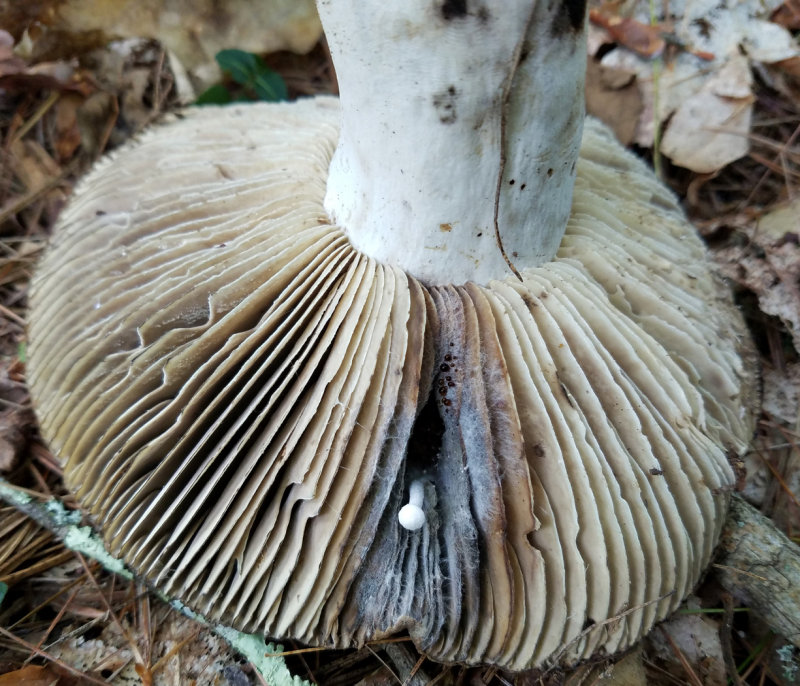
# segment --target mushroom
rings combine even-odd
[[[412,531],[418,530],[424,526],[426,521],[425,513],[423,508],[424,494],[424,485],[421,479],[417,479],[410,484],[409,489],[409,502],[401,508],[398,514],[398,521],[403,528]]]
[[[102,531],[107,547],[147,580],[207,617],[246,630],[322,646],[347,647],[403,631],[434,661],[494,664],[509,670],[567,664],[624,650],[679,606],[706,569],[722,526],[734,476],[728,457],[744,450],[753,429],[755,375],[744,322],[673,195],[597,121],[583,123],[584,3],[508,0],[501,7],[478,0],[410,0],[400,5],[371,0],[320,0],[319,8],[338,71],[342,99],[319,97],[291,103],[192,109],[153,129],[100,163],[78,186],[33,280],[29,331],[29,382],[44,437],[63,463],[66,483]]]

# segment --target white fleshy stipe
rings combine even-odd
[[[505,251],[519,270],[547,263],[557,252],[569,214],[583,119],[585,54],[583,30],[552,35],[553,22],[563,14],[563,4],[515,0],[493,3],[451,3],[465,7],[463,15],[447,9],[451,2],[408,0],[402,3],[356,0],[320,0],[318,7],[337,68],[342,114],[339,144],[330,166],[325,204],[330,219],[344,229],[353,246],[379,262],[398,267],[427,284],[487,283],[512,274],[497,244],[494,222],[496,194],[498,228]]]
[[[422,480],[417,479],[412,482],[409,489],[409,503],[402,507],[398,514],[398,520],[401,526],[408,530],[413,531],[417,530],[423,527],[426,521],[426,517],[422,507],[424,499],[424,486]]]

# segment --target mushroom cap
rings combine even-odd
[[[408,530],[415,531],[422,528],[426,521],[424,510],[419,506],[411,504],[405,504],[400,510],[398,514],[398,520],[401,526]]]
[[[193,109],[105,159],[80,184],[35,275],[31,296],[29,383],[44,437],[63,463],[66,483],[100,528],[107,546],[141,576],[209,618],[248,631],[325,646],[350,646],[406,629],[420,650],[439,661],[496,664],[514,670],[547,664],[567,665],[627,648],[681,603],[710,561],[735,477],[725,454],[742,452],[752,433],[756,391],[744,323],[672,195],[597,122],[586,122],[571,219],[556,259],[523,275],[490,283],[427,287],[392,264],[380,264],[355,250],[322,210],[328,165],[337,142],[338,101],[323,97],[286,104]],[[410,482],[425,477],[424,523],[417,532],[405,529],[397,518]]]

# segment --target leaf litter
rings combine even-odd
[[[751,455],[745,494],[797,541],[800,534],[800,293],[800,234],[798,198],[800,107],[800,54],[790,33],[800,26],[798,0],[728,5],[674,2],[657,6],[652,23],[649,6],[595,5],[588,109],[611,123],[620,138],[654,160],[667,155],[661,175],[683,199],[725,275],[731,280],[751,326],[764,364],[764,413]],[[76,511],[78,507],[61,485],[59,465],[39,440],[24,384],[26,292],[31,270],[75,179],[103,154],[194,96],[193,78],[164,45],[153,39],[92,43],[87,36],[76,38],[74,55],[38,56],[36,30],[21,30],[15,38],[0,32],[0,389],[0,473],[12,483],[42,497],[56,495]],[[13,507],[0,507],[0,582],[7,591],[0,601],[0,684],[258,684],[264,681],[219,638],[147,593],[146,589],[108,573],[83,560]],[[799,664],[796,651],[780,637],[773,636],[743,607],[733,607],[710,574],[686,608],[694,614],[675,616],[626,658],[581,667],[572,673],[504,674],[491,669],[433,665],[404,637],[358,650],[334,652],[286,645],[286,659],[296,674],[319,684],[655,684],[790,684]],[[264,55],[264,62],[284,77],[292,95],[337,91],[329,56],[323,41],[306,58],[287,53]],[[53,37],[43,30],[41,48]]]

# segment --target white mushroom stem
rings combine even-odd
[[[423,527],[426,521],[426,517],[422,508],[424,501],[424,484],[421,479],[417,479],[410,484],[409,491],[409,503],[402,507],[398,514],[398,519],[401,526],[408,530],[414,531]]]
[[[355,247],[381,262],[396,265],[428,284],[485,282],[511,274],[510,261],[518,270],[550,261],[559,246],[570,210],[577,155],[582,132],[585,55],[584,4],[579,1],[507,0],[501,4],[470,0],[409,0],[399,3],[370,0],[319,0],[318,5],[337,70],[341,97],[342,119],[340,140],[330,168],[325,207],[331,218],[345,229]]]

